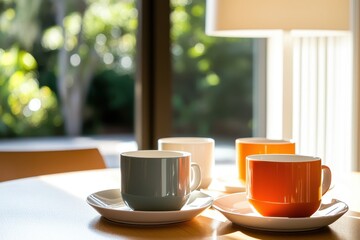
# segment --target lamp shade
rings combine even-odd
[[[350,29],[350,0],[207,0],[206,5],[206,34],[216,36],[259,37],[266,37],[274,31],[282,31],[313,32],[346,31]]]

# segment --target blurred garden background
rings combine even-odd
[[[115,134],[134,134],[134,82],[136,70],[136,34],[138,22],[137,0],[0,0],[0,138],[10,138],[44,136],[69,136]],[[251,136],[253,125],[253,80],[253,55],[251,39],[239,39],[210,37],[205,35],[205,0],[171,0],[171,17],[172,65],[173,99],[173,135],[207,136],[217,138],[233,140],[237,137]]]

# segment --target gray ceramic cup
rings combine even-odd
[[[134,210],[143,211],[165,211],[180,210],[186,203],[192,191],[196,189],[201,183],[201,174],[199,166],[195,163],[191,163],[191,154],[187,152],[173,151],[145,150],[138,150],[140,151],[125,152],[120,155],[121,187],[121,194],[124,201],[128,206]]]

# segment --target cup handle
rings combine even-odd
[[[331,171],[329,167],[325,165],[323,165],[321,166],[322,170],[322,195],[323,195],[329,190],[331,183],[332,176],[331,175]]]
[[[199,165],[196,163],[192,162],[191,165],[191,182],[190,187],[191,191],[193,191],[197,189],[200,186],[201,182],[201,171]]]

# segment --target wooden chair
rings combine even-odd
[[[0,182],[15,179],[41,175],[74,171],[98,169],[106,168],[105,161],[97,148],[88,148],[86,149],[68,149],[64,150],[24,151],[0,151]]]

